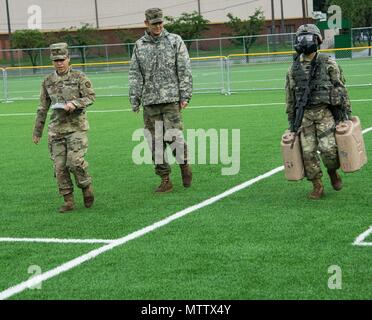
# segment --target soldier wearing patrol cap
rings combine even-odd
[[[306,178],[313,183],[313,190],[308,196],[312,199],[320,199],[324,194],[324,186],[321,179],[323,174],[320,165],[319,152],[329,175],[332,187],[338,192],[343,187],[341,178],[337,171],[340,166],[335,138],[335,119],[331,111],[341,107],[340,99],[345,110],[350,117],[351,111],[350,101],[344,84],[345,80],[342,74],[342,70],[333,59],[327,55],[317,52],[323,40],[319,28],[312,24],[306,24],[299,27],[296,33],[295,48],[298,54],[288,72],[286,78],[286,100],[289,125],[291,131],[293,131],[296,114],[296,104],[304,99],[305,92],[309,93],[307,104],[304,108],[304,114],[300,129],[300,137]]]
[[[167,32],[163,26],[163,11],[158,8],[151,8],[145,11],[145,24],[147,28],[145,35],[136,42],[131,62],[129,74],[129,94],[133,112],[139,112],[140,106],[143,105],[144,126],[151,134],[148,140],[155,168],[155,173],[161,177],[161,183],[155,192],[162,193],[172,191],[173,185],[169,177],[171,170],[164,154],[167,144],[172,144],[173,153],[180,166],[183,187],[190,187],[192,180],[191,168],[188,162],[187,147],[182,135],[183,125],[181,112],[188,104],[192,95],[192,79],[189,55],[182,38],[178,35]],[[172,132],[172,137],[166,134]],[[162,130],[155,130],[160,126]]]
[[[48,144],[51,157],[54,163],[54,168],[60,195],[64,196],[64,204],[58,209],[61,213],[74,210],[74,199],[73,194],[74,186],[70,175],[74,175],[77,186],[82,189],[85,207],[89,208],[93,205],[94,197],[91,182],[91,178],[87,171],[88,167],[88,163],[84,158],[88,148],[88,141],[87,132],[89,128],[86,111],[86,108],[92,104],[95,100],[95,94],[90,81],[81,71],[73,70],[70,66],[70,60],[68,51],[68,47],[66,43],[58,43],[50,45],[50,57],[53,62],[55,71],[47,76],[42,82],[40,96],[40,102],[33,132],[33,143],[38,144],[41,139],[49,108],[53,110],[50,119],[48,129]]]

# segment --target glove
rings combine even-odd
[[[133,105],[132,106],[132,111],[136,113],[137,113],[140,111],[140,107],[138,104],[137,106]]]

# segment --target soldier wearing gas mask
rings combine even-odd
[[[324,186],[321,179],[323,175],[320,165],[319,153],[329,175],[332,187],[337,191],[342,190],[342,180],[337,171],[340,166],[334,132],[337,119],[335,122],[334,110],[344,110],[344,114],[351,114],[350,101],[344,84],[345,80],[342,75],[342,71],[335,61],[327,55],[317,52],[322,41],[322,36],[318,27],[312,24],[306,24],[299,27],[296,33],[295,49],[297,54],[292,65],[289,69],[286,78],[286,101],[288,118],[290,130],[297,133],[300,137],[306,178],[312,182],[313,189],[309,195],[309,199],[320,199],[324,194]],[[298,111],[302,107],[302,118],[298,119]]]

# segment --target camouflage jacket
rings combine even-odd
[[[151,37],[146,31],[143,37],[137,40],[132,57],[129,73],[129,92],[130,102],[132,106],[138,106],[142,104],[143,106],[181,101],[190,101],[192,94],[192,79],[189,55],[186,47],[180,36],[175,34],[168,33],[165,29],[158,38]]]
[[[317,57],[318,70],[316,70],[315,77],[310,86],[311,90],[311,95],[308,108],[315,107],[328,107],[334,105],[341,105],[347,112],[351,112],[351,106],[347,90],[345,87],[345,79],[342,73],[342,70],[334,60],[323,54],[318,54]],[[304,90],[303,86],[307,84],[307,80],[309,76],[311,65],[311,61],[306,59],[303,54],[299,58],[299,62],[295,61],[287,72],[285,90],[286,88],[286,110],[289,122],[293,121],[295,114],[296,99],[299,99]],[[302,70],[296,70],[296,64],[298,64]],[[303,76],[300,75],[302,71]]]
[[[95,93],[89,80],[84,73],[70,68],[66,74],[60,75],[54,72],[47,76],[42,83],[41,87],[39,108],[38,109],[33,134],[41,138],[44,127],[48,111],[51,106],[57,103],[63,103],[71,102],[76,106],[76,110],[70,113],[62,109],[56,109],[52,112],[48,128],[50,135],[57,135],[69,133],[77,131],[84,131],[89,129],[86,112],[86,107],[92,104],[95,100]]]

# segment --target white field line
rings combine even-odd
[[[283,102],[274,102],[272,103],[265,103],[247,104],[243,104],[221,105],[214,105],[190,106],[186,108],[188,109],[197,109],[220,108],[230,108],[249,107],[264,106],[285,105],[285,103]],[[131,112],[131,109],[113,109],[111,110],[88,110],[88,113],[104,113],[125,112]],[[0,117],[23,116],[34,116],[37,114],[35,113],[10,113],[8,114],[0,114]],[[353,99],[355,100],[351,100],[351,102],[368,102],[372,101],[372,99]]]
[[[361,132],[364,134],[369,132],[372,131],[372,127],[365,129]]]
[[[57,267],[12,287],[0,292],[0,300],[4,300],[33,286],[47,280],[76,267],[114,248],[122,245],[130,241],[143,236],[178,219],[202,208],[212,204],[241,190],[246,188],[281,171],[284,170],[284,166],[280,166],[257,177],[247,181],[205,201],[182,210],[166,218],[132,233],[123,237],[113,241],[110,243],[67,262]]]
[[[285,80],[284,78],[271,78],[269,79],[254,79],[237,81],[233,81],[233,83],[252,83],[271,82],[282,81],[284,84]],[[119,89],[128,89],[130,85],[109,85],[107,86],[95,86],[94,89],[96,90]],[[220,70],[215,72],[211,72],[199,74],[194,75],[195,80],[196,79],[215,74],[220,74]],[[372,73],[367,73],[369,74],[348,74],[347,78],[356,77],[361,77],[366,78],[364,77],[372,75]],[[34,90],[14,90],[16,91],[11,91],[12,94],[27,93],[33,93],[36,91]],[[203,85],[215,83],[219,84],[221,82],[217,81],[213,82],[209,81],[210,82],[197,82],[198,85]],[[37,98],[39,97],[38,93],[37,95],[33,95],[33,97]],[[113,77],[107,77],[106,78],[110,79]],[[95,80],[96,84],[99,81]],[[359,87],[359,84],[354,85]],[[247,72],[249,71],[250,72],[252,70],[247,70]],[[366,85],[370,85],[372,84],[368,84]],[[36,80],[40,81],[39,79]]]
[[[281,103],[277,102],[279,103],[270,103],[252,104],[248,104],[226,105],[218,105],[196,106],[190,106],[186,108],[188,109],[197,109],[218,108],[225,108],[246,107],[264,106],[279,105],[285,105],[285,103]],[[133,110],[129,109],[115,109],[111,110],[88,110],[88,113],[104,113],[123,112],[130,112]],[[23,116],[34,116],[37,114],[35,113],[14,113],[12,114],[0,114],[0,117]]]
[[[367,242],[363,241],[371,234],[372,234],[372,226],[370,226],[369,229],[364,232],[356,238],[353,244],[353,245],[358,246],[372,246],[372,242]]]
[[[36,116],[36,112],[34,113],[21,113],[5,114],[0,114],[0,117],[6,117],[21,116]]]
[[[110,85],[109,86],[99,87],[94,87],[95,90],[99,90],[114,89],[124,89],[128,88],[128,86]],[[35,93],[35,90],[14,90],[16,91],[11,91],[11,94],[28,93]],[[38,93],[37,95],[33,95],[33,97],[38,97],[40,96]]]
[[[4,237],[0,237],[0,242],[25,242],[46,243],[63,243],[84,244],[88,244],[105,243],[105,244],[113,242],[115,240],[94,239],[68,239],[46,238],[20,238]]]

